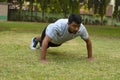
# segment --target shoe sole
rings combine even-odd
[[[32,38],[31,42],[30,49],[35,50],[37,49],[33,47],[33,43],[34,45],[33,40],[35,38]]]

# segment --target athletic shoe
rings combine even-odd
[[[36,48],[36,46],[38,42],[34,40],[37,38],[32,38],[30,48],[33,50],[37,49]]]

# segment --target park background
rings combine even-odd
[[[120,80],[120,29],[119,24],[120,16],[119,14],[120,12],[119,8],[120,0],[8,0],[0,0],[3,3],[0,3],[0,80]],[[79,37],[65,43],[61,46],[56,48],[49,48],[46,56],[49,61],[49,63],[45,64],[41,63],[39,59],[40,55],[40,51],[39,49],[35,50],[34,51],[29,48],[31,42],[31,38],[37,35],[40,35],[43,29],[51,22],[53,22],[60,18],[66,18],[72,13],[76,13],[81,14],[82,18],[83,18],[83,22],[88,31],[92,41],[93,47],[93,55],[95,59],[95,60],[91,62],[87,60],[87,53],[86,46],[85,42],[81,39]],[[109,5],[113,8],[110,11],[111,16],[106,16],[107,10],[108,8],[109,10]],[[33,5],[38,6],[37,10],[34,11]],[[24,10],[24,6],[29,6],[29,8]],[[91,15],[88,11],[93,10]],[[114,5],[111,6],[112,2],[114,1]],[[89,4],[89,8],[91,9],[88,9],[88,2]]]
[[[100,25],[98,24],[107,25],[119,25],[120,19],[120,0],[64,0],[29,0],[1,0],[0,6],[1,4],[0,10],[1,10],[0,12],[4,14],[0,14],[0,19],[5,19],[9,21],[19,21],[42,22],[53,22],[60,18],[66,18],[72,13],[77,13],[81,15],[83,19],[83,23],[86,24],[91,25]],[[5,15],[7,16],[4,16]]]

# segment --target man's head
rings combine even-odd
[[[82,19],[80,15],[78,14],[72,14],[69,16],[68,23],[68,31],[71,33],[75,34],[79,29],[80,25],[82,21]]]

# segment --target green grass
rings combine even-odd
[[[120,38],[120,27],[108,26],[101,26],[97,25],[99,26],[87,26],[88,30],[92,36],[96,35],[94,36],[100,36],[101,37],[102,36],[112,38]]]
[[[91,62],[86,59],[87,55],[86,52],[86,47],[84,41],[79,38],[79,37],[73,40],[69,41],[65,43],[61,46],[56,48],[49,48],[47,54],[47,58],[50,62],[48,64],[44,64],[39,61],[40,54],[40,50],[37,50],[33,51],[29,49],[30,42],[32,37],[40,34],[43,28],[49,24],[41,23],[37,23],[17,22],[0,22],[0,80],[120,80],[120,33],[120,29],[119,27],[101,26],[87,26],[88,31],[91,37],[91,38],[93,45],[93,54],[95,58],[95,60]]]

